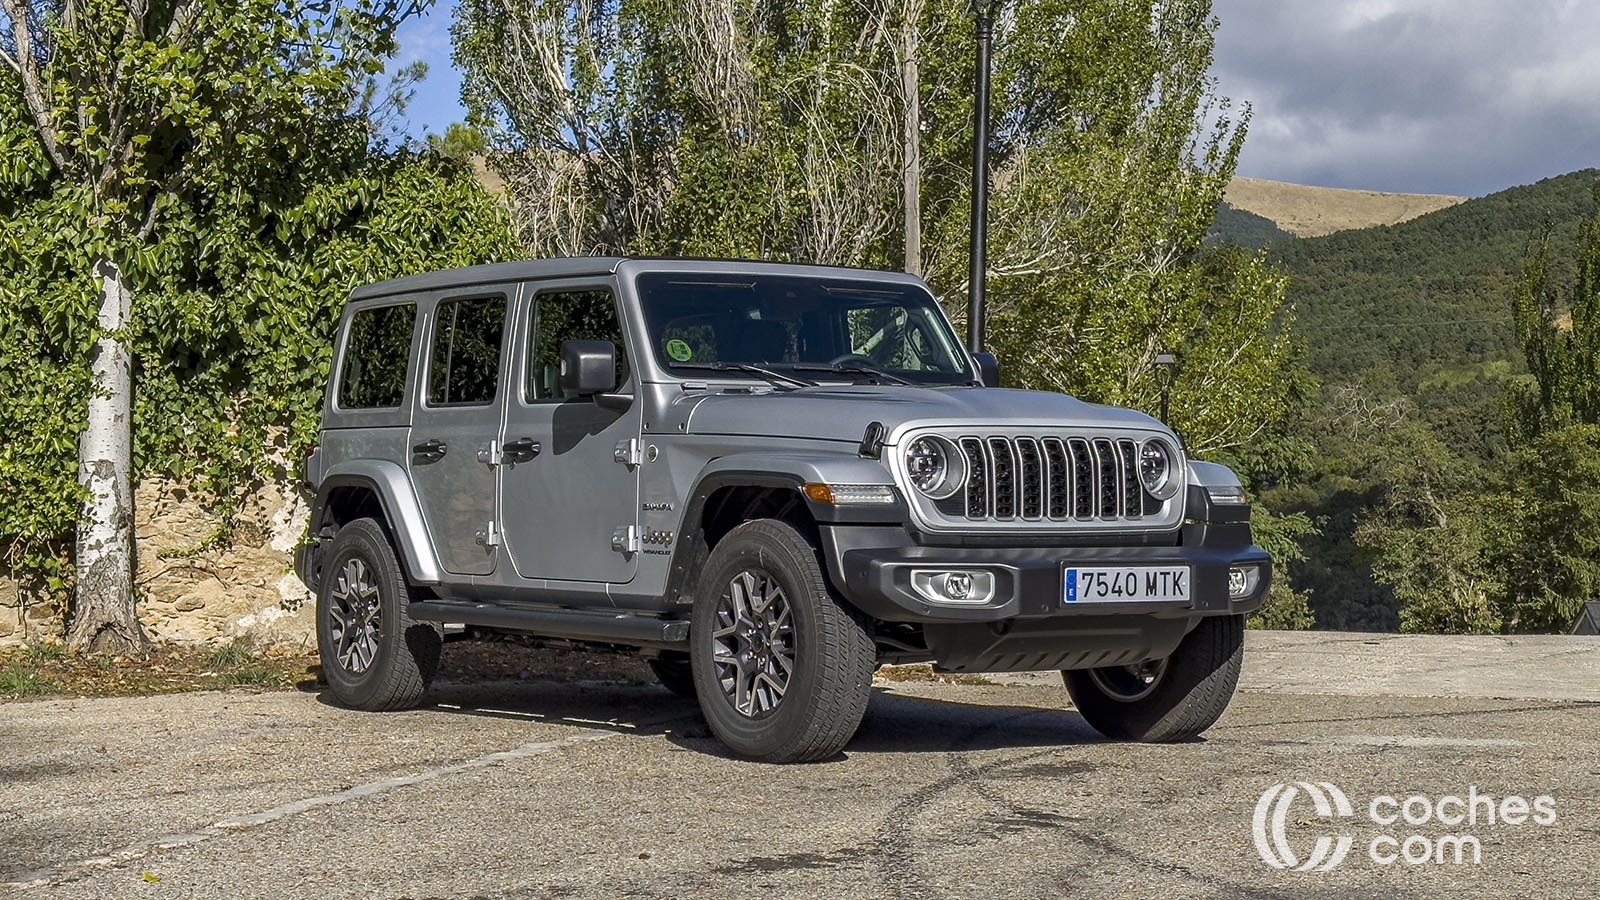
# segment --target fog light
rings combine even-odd
[[[995,593],[995,579],[991,572],[979,570],[933,570],[917,569],[911,573],[911,584],[915,592],[930,603],[961,605],[981,605],[989,603]]]
[[[945,577],[945,591],[951,599],[964,602],[970,598],[972,590],[972,579],[970,573],[956,572]]]
[[[1229,568],[1228,577],[1228,583],[1230,599],[1242,599],[1254,593],[1259,582],[1259,566],[1238,566]]]

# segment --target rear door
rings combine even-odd
[[[458,575],[486,575],[494,571],[500,530],[496,515],[497,477],[494,454],[504,408],[510,309],[517,290],[515,284],[440,294],[432,306],[421,358],[421,398],[411,421],[409,470],[433,544],[445,571]]]
[[[525,578],[619,584],[633,580],[639,547],[633,542],[638,520],[638,461],[636,456],[641,430],[641,403],[636,401],[622,413],[602,408],[592,400],[564,396],[559,381],[560,346],[566,340],[607,340],[617,346],[619,391],[633,390],[616,295],[608,280],[543,283],[527,286],[521,308],[522,327],[531,329],[514,398],[508,400],[503,444],[508,449],[538,445],[537,455],[508,453],[502,471],[501,494],[506,546],[517,573]]]

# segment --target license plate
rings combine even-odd
[[[1129,567],[1065,567],[1063,583],[1063,605],[1133,602],[1191,602],[1190,568],[1186,566],[1133,566]]]

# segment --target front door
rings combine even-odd
[[[499,535],[496,520],[497,473],[492,454],[500,430],[505,391],[502,386],[508,314],[514,287],[442,295],[433,309],[422,359],[421,398],[411,423],[409,469],[431,540],[445,571],[459,575],[484,575],[493,572]]]
[[[642,417],[638,401],[621,413],[603,408],[590,399],[564,396],[559,381],[560,347],[566,340],[607,340],[617,346],[619,391],[632,390],[616,297],[608,283],[540,284],[522,303],[520,315],[531,328],[515,399],[509,401],[502,441],[508,452],[502,469],[501,508],[507,549],[518,574],[526,578],[619,584],[631,581],[636,570],[637,546],[629,546],[630,529],[638,524],[638,461],[618,458],[618,447],[638,446]]]

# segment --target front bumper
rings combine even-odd
[[[1221,545],[1183,542],[1175,545],[995,548],[920,546],[906,540],[887,543],[893,529],[832,528],[829,570],[845,597],[869,616],[887,622],[990,622],[1011,619],[1082,615],[1137,615],[1183,617],[1247,613],[1259,608],[1270,585],[1271,561],[1267,552],[1249,543]],[[1066,605],[1063,601],[1063,568],[1071,566],[1186,565],[1191,571],[1190,602],[1152,602]],[[933,603],[912,588],[911,573],[919,569],[962,569],[991,571],[995,577],[994,595],[983,605],[948,605]],[[1239,598],[1229,597],[1228,574],[1230,567],[1256,566],[1260,575],[1252,591]]]
[[[902,528],[823,526],[828,570],[836,588],[857,608],[880,622],[920,624],[931,659],[950,671],[1010,671],[1082,668],[1127,664],[1169,655],[1202,616],[1239,615],[1259,608],[1271,584],[1270,555],[1251,543],[1247,522],[1189,524],[1166,543],[1108,546],[961,547],[919,545]],[[1068,604],[1063,601],[1063,569],[1072,566],[1156,565],[1189,567],[1191,583],[1189,601]],[[912,571],[919,569],[969,569],[994,573],[994,594],[983,604],[946,605],[931,602],[912,587]],[[1259,576],[1251,591],[1240,597],[1229,597],[1229,569],[1238,566],[1256,566]]]

